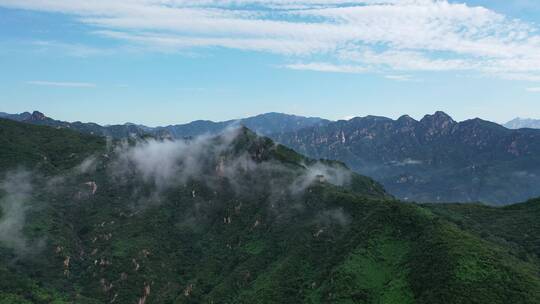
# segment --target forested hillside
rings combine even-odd
[[[0,198],[0,303],[381,303],[540,303],[540,281],[537,245],[522,234],[537,232],[537,226],[504,221],[507,216],[532,220],[538,217],[532,212],[520,212],[521,208],[536,208],[538,201],[501,209],[477,207],[498,220],[499,227],[494,230],[492,221],[475,218],[457,221],[464,210],[461,205],[430,206],[402,203],[390,197],[377,182],[349,171],[342,163],[309,159],[244,128],[229,129],[221,134],[178,141],[159,140],[151,138],[113,142],[68,131],[0,120],[1,191]]]

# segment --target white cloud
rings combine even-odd
[[[362,73],[367,71],[367,69],[363,67],[359,66],[345,65],[337,65],[328,63],[320,62],[314,62],[310,63],[298,63],[285,65],[285,67],[290,69],[297,70],[303,70],[324,72],[345,73]]]
[[[525,89],[529,92],[533,92],[536,93],[540,92],[540,87],[533,87]]]
[[[96,85],[92,83],[80,82],[61,82],[41,81],[28,81],[27,84],[41,86],[63,87],[82,88],[92,88],[96,87]]]
[[[517,78],[506,75],[519,75],[523,79],[536,79],[540,77],[540,36],[535,25],[511,18],[482,7],[474,7],[459,3],[450,3],[446,0],[253,0],[125,0],[121,1],[97,0],[91,1],[51,0],[0,0],[0,6],[23,9],[57,12],[73,15],[81,22],[93,27],[96,34],[148,49],[160,51],[176,51],[194,48],[218,47],[280,54],[303,62],[284,66],[289,68],[331,72],[362,73],[369,71],[383,72],[390,75],[392,71],[472,71],[504,78]],[[76,46],[75,51],[91,54],[94,50]]]
[[[419,81],[415,79],[414,78],[414,77],[410,75],[385,75],[384,77],[387,79],[397,81],[404,82]]]
[[[83,58],[92,56],[112,54],[112,50],[105,49],[92,47],[81,44],[66,43],[55,41],[35,40],[37,41],[31,41],[30,45],[34,51],[43,52],[47,51],[64,53],[74,57],[79,57]]]

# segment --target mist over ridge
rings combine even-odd
[[[259,134],[268,136],[274,140],[312,158],[323,158],[341,161],[358,173],[372,177],[381,183],[393,195],[406,201],[435,202],[480,202],[497,205],[520,202],[540,195],[540,178],[536,156],[540,149],[536,144],[539,131],[531,129],[508,129],[498,124],[480,119],[473,119],[457,122],[444,112],[438,111],[419,120],[414,119],[407,115],[394,119],[378,116],[355,117],[348,120],[333,121],[276,113],[269,113],[247,118],[222,122],[197,121],[187,124],[153,128],[132,124],[103,127],[93,124],[59,122],[38,112],[19,114],[16,119],[27,123],[75,130],[85,133],[102,135],[118,139],[149,136],[159,138],[178,139],[219,134],[228,128],[244,125]]]

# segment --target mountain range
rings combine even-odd
[[[32,113],[26,112],[19,114],[9,114],[0,112],[0,118],[4,118],[37,125],[42,125],[60,128],[70,129],[89,134],[94,135],[106,136],[118,139],[136,136],[149,135],[165,138],[174,138],[179,139],[206,134],[216,134],[231,126],[239,125],[243,125],[260,134],[265,135],[292,132],[307,127],[326,124],[331,121],[314,117],[306,117],[276,113],[268,113],[241,119],[220,122],[216,122],[205,120],[199,120],[184,124],[172,125],[160,127],[150,127],[138,124],[131,123],[127,123],[120,125],[111,125],[103,126],[93,123],[71,122],[60,121],[46,116],[37,110]]]
[[[540,195],[540,130],[527,129],[511,130],[492,122],[476,119],[457,122],[443,112],[437,112],[418,121],[408,116],[403,116],[396,120],[383,117],[370,116],[335,122],[321,126],[306,128],[290,133],[280,134],[274,137],[279,142],[311,157],[334,159],[342,161],[355,171],[372,177],[382,183],[389,192],[404,200],[428,202],[485,202],[493,204],[502,204],[521,201]]]
[[[396,200],[372,179],[352,172],[341,162],[308,158],[244,127],[229,128],[215,135],[173,140],[148,137],[114,140],[67,130],[0,119],[0,297],[0,303],[18,304],[178,303],[485,303],[540,303],[540,285],[539,200],[498,208],[472,204],[406,204]]]
[[[28,123],[75,130],[83,133],[108,136],[118,139],[122,138],[148,136],[179,139],[208,134],[216,134],[234,125],[243,125],[282,144],[310,157],[331,159],[341,161],[358,173],[369,176],[380,182],[389,193],[405,201],[432,202],[481,202],[498,205],[520,202],[540,195],[540,130],[526,129],[511,130],[495,123],[479,119],[457,122],[443,112],[437,112],[418,121],[406,115],[396,120],[377,116],[357,117],[349,120],[331,121],[320,118],[312,118],[276,113],[269,113],[243,119],[222,122],[200,121],[185,124],[154,128],[128,123],[123,125],[103,126],[91,123],[57,121],[38,112],[2,115],[7,118]]]

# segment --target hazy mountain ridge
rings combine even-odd
[[[138,124],[131,123],[127,123],[119,125],[110,125],[102,126],[94,123],[72,122],[59,121],[48,117],[44,114],[38,111],[32,113],[26,112],[19,114],[14,114],[0,113],[0,118],[4,118],[27,123],[70,129],[89,134],[110,137],[118,139],[130,137],[140,137],[146,135],[150,135],[165,138],[176,138],[178,139],[206,134],[216,134],[224,130],[228,127],[236,125],[243,125],[260,134],[267,135],[276,133],[291,132],[303,128],[318,125],[322,125],[331,122],[322,118],[298,116],[279,113],[268,113],[241,119],[220,122],[216,122],[205,120],[199,120],[184,124],[172,125],[161,127],[150,127]]]
[[[38,111],[31,112],[33,113],[26,112],[19,114],[0,114],[0,118],[3,118],[36,125],[48,126],[63,129],[69,129],[87,134],[94,135],[117,138],[126,138],[136,136],[142,136],[148,133],[148,131],[145,127],[127,123],[122,125],[114,125],[102,126],[95,123],[71,122],[61,121],[53,119]]]
[[[202,120],[194,121],[187,124],[174,125],[154,128],[150,133],[162,136],[168,136],[179,139],[185,137],[196,136],[204,134],[215,134],[222,131],[229,126],[242,125],[262,135],[268,135],[277,133],[292,132],[304,128],[314,126],[328,124],[330,121],[321,118],[313,117],[306,117],[272,112],[246,118],[217,122]]]
[[[520,118],[518,117],[504,124],[504,126],[510,129],[518,129],[525,128],[540,129],[540,120],[536,119],[524,118]]]
[[[457,227],[452,217],[432,212],[428,207],[394,201],[372,180],[352,173],[339,163],[311,160],[244,128],[230,130],[217,136],[199,137],[181,141],[158,140],[151,138],[107,143],[104,139],[70,131],[0,120],[0,159],[4,162],[0,169],[0,228],[10,222],[10,231],[0,230],[0,292],[0,298],[8,303],[311,303],[531,303],[540,301],[540,278],[538,274],[537,250],[527,244],[527,237],[512,240],[521,247],[515,248],[470,229],[468,223]],[[503,216],[537,218],[537,201],[514,206],[526,212],[510,213],[512,209],[483,208]],[[499,229],[512,235],[523,236],[515,225],[501,221]],[[538,235],[537,226],[527,226],[527,234]],[[496,232],[500,240],[508,234]],[[25,174],[22,164],[32,173]]]
[[[0,113],[0,118],[3,118],[18,121],[24,121],[30,118],[32,114],[28,112],[24,112],[19,114],[12,114],[1,112]]]

